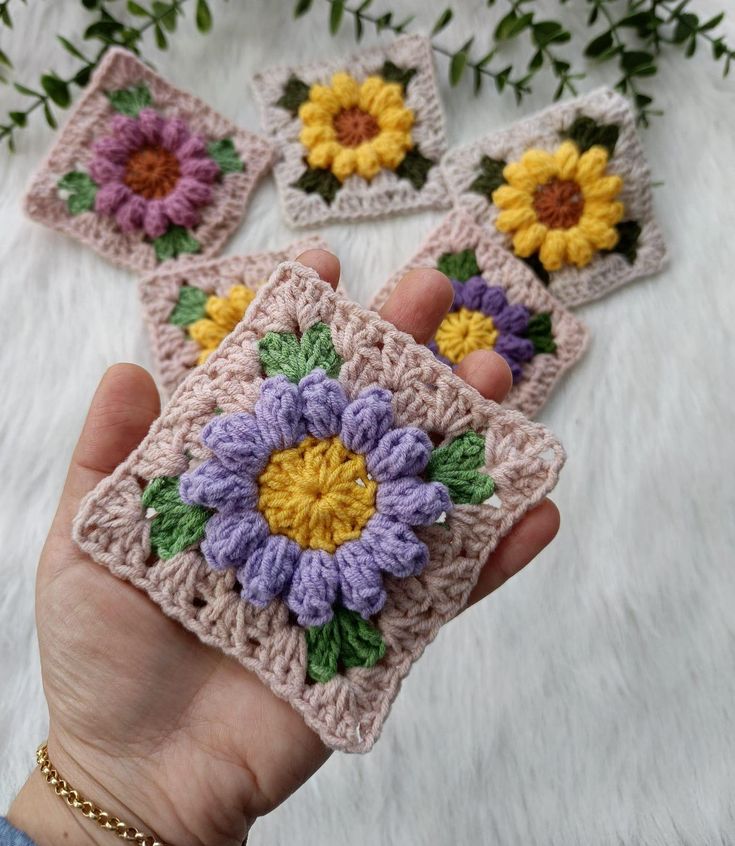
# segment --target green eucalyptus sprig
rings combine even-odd
[[[31,114],[40,109],[51,129],[57,126],[54,108],[67,109],[73,100],[73,87],[83,88],[107,51],[114,46],[121,46],[139,55],[141,42],[146,32],[153,30],[155,43],[159,49],[167,49],[169,35],[175,31],[179,17],[183,16],[183,6],[190,0],[153,0],[150,6],[129,0],[127,10],[131,18],[142,21],[139,25],[120,19],[109,10],[109,3],[104,0],[81,0],[83,6],[96,16],[82,33],[82,41],[88,42],[93,51],[91,55],[64,36],[57,36],[62,47],[81,63],[68,77],[61,77],[53,70],[40,76],[38,89],[16,82],[13,87],[31,102],[27,108],[8,112],[8,123],[0,125],[0,141],[5,140],[11,152],[15,149],[15,132],[25,127]],[[202,34],[208,32],[212,25],[212,16],[207,0],[196,0],[195,14],[197,27]],[[7,10],[10,0],[6,0],[0,8],[0,20],[8,26],[13,26]],[[5,64],[10,67],[10,60],[5,56]],[[4,59],[0,55],[0,66]]]
[[[647,126],[651,116],[662,113],[653,107],[654,96],[641,88],[641,80],[657,75],[656,59],[665,49],[681,48],[686,58],[692,57],[702,41],[708,46],[715,61],[722,63],[724,77],[728,75],[735,53],[722,36],[714,33],[724,19],[724,12],[704,21],[692,10],[690,0],[582,0],[577,0],[576,6],[583,2],[589,7],[587,22],[592,34],[578,53],[591,62],[615,64],[620,75],[610,83],[620,92],[630,96],[637,110],[639,122]],[[479,93],[488,77],[493,80],[499,93],[511,88],[518,103],[532,90],[532,81],[543,71],[556,79],[555,101],[567,93],[576,94],[576,81],[586,78],[584,71],[573,68],[569,48],[564,56],[558,52],[558,46],[572,42],[573,36],[562,21],[539,18],[533,7],[538,0],[505,0],[509,8],[488,32],[490,49],[479,59],[472,58],[476,35],[453,52],[435,41],[436,36],[448,27],[454,18],[454,10],[448,6],[437,19],[430,34],[432,50],[448,58],[448,77],[451,85],[456,86],[466,77],[471,77],[475,93]],[[394,10],[372,11],[373,0],[350,4],[345,0],[327,0],[330,33],[337,34],[346,14],[354,18],[354,32],[357,42],[362,38],[365,22],[373,24],[378,32],[385,30],[402,35],[413,21],[413,16],[404,19]],[[511,63],[499,68],[506,45],[523,35],[529,36],[533,51],[530,60],[522,66]],[[294,15],[300,17],[310,11],[314,0],[295,0]],[[497,0],[487,0],[487,7],[495,6]],[[567,0],[560,0],[562,6],[573,7]]]

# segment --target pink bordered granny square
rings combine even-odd
[[[437,267],[450,278],[455,294],[451,309],[428,345],[439,361],[454,368],[467,355],[475,350],[492,349],[503,357],[511,369],[514,384],[504,404],[532,417],[543,406],[562,374],[582,356],[588,341],[586,326],[552,296],[529,267],[498,245],[486,227],[481,226],[462,210],[450,213],[428,237],[417,253],[393,275],[375,297],[371,307],[376,310],[381,308],[399,281],[408,270],[419,267]]]
[[[84,499],[74,525],[74,539],[93,559],[149,595],[162,611],[257,675],[277,695],[290,703],[329,747],[355,752],[368,751],[376,740],[403,678],[441,627],[462,609],[484,563],[504,535],[553,488],[564,459],[563,449],[548,429],[481,397],[413,339],[331,290],[312,269],[290,262],[280,264],[245,316],[210,358],[186,377],[140,446]]]
[[[164,393],[169,396],[191,370],[206,361],[222,341],[243,317],[259,288],[263,286],[279,263],[296,257],[308,249],[327,249],[327,244],[318,236],[314,235],[298,240],[281,250],[226,257],[199,262],[181,268],[175,267],[152,274],[142,280],[138,291],[153,353],[154,366]]]
[[[475,217],[491,234],[493,241],[526,262],[562,304],[575,305],[598,298],[631,280],[658,272],[666,259],[666,248],[654,217],[650,175],[629,102],[611,90],[602,88],[582,97],[554,105],[503,130],[493,132],[476,142],[448,151],[441,166],[455,203]]]
[[[373,47],[343,59],[322,61],[299,67],[274,67],[254,76],[253,84],[265,129],[279,151],[274,170],[285,217],[292,226],[306,226],[333,220],[354,220],[431,207],[442,208],[450,205],[438,164],[447,147],[429,40],[416,35],[401,37],[384,47]]]
[[[107,53],[30,186],[24,205],[31,218],[82,241],[113,262],[138,271],[150,271],[162,263],[215,255],[242,220],[255,184],[271,165],[272,149],[264,139],[237,126],[195,97],[173,87],[127,51],[116,47]]]

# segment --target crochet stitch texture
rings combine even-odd
[[[335,293],[311,270],[295,263],[283,263],[257,295],[245,318],[206,362],[188,375],[138,448],[83,501],[74,525],[74,539],[91,557],[148,594],[169,615],[210,644],[233,656],[300,712],[328,746],[349,751],[367,752],[376,740],[402,679],[440,627],[461,609],[491,551],[516,522],[552,489],[564,459],[562,447],[545,428],[480,396],[408,336]],[[342,414],[342,438],[346,410],[363,396],[389,396],[393,429],[412,427],[424,431],[434,447],[423,474],[420,462],[412,468],[424,482],[443,480],[453,505],[444,521],[412,530],[429,552],[424,568],[384,577],[385,602],[369,621],[339,605],[331,622],[305,629],[290,615],[288,605],[277,597],[261,608],[241,597],[235,568],[214,569],[201,550],[201,511],[187,525],[188,537],[176,534],[183,521],[170,519],[170,487],[155,480],[180,478],[211,461],[247,462],[248,438],[212,451],[207,431],[216,431],[222,421],[252,414],[276,371],[296,389],[307,374],[321,370],[325,373],[312,379],[339,383],[349,402]],[[394,443],[379,462],[360,438],[342,444],[354,454],[366,455],[366,467],[377,482],[376,505],[383,472],[398,472],[401,452]],[[261,431],[277,449],[288,449],[289,439],[280,439],[289,416],[285,405]],[[161,552],[162,530],[157,530],[158,556],[151,548],[152,531],[165,518],[175,530],[177,545]],[[327,413],[319,422],[318,439],[333,437],[336,421]],[[356,526],[369,510],[370,498],[363,496],[351,519]],[[155,483],[163,487],[145,495]]]
[[[333,220],[355,220],[426,208],[443,208],[451,205],[438,164],[446,149],[444,123],[428,41],[419,35],[399,37],[385,47],[370,48],[340,60],[320,62],[296,68],[275,67],[253,77],[253,85],[263,125],[280,155],[273,169],[286,221],[292,226],[306,226]]]
[[[227,299],[234,286],[243,286],[253,294],[269,277],[280,262],[295,258],[308,249],[326,249],[327,245],[321,237],[314,235],[298,240],[280,250],[217,258],[159,271],[144,278],[139,285],[139,296],[152,350],[154,369],[164,394],[168,397],[190,371],[209,357],[210,341],[214,342],[215,349],[227,332],[217,339],[205,336],[206,327],[194,328],[202,334],[194,339],[189,328],[208,316],[206,306],[209,298]],[[191,309],[182,311],[187,299],[191,302]]]
[[[372,309],[379,310],[407,270],[419,267],[437,266],[449,276],[455,291],[455,299],[449,314],[428,346],[444,364],[454,365],[471,350],[491,348],[507,360],[513,375],[513,386],[504,404],[532,417],[541,409],[564,372],[584,354],[588,340],[588,331],[581,321],[558,303],[527,265],[499,246],[492,232],[461,210],[454,210],[429,235],[417,253],[385,283],[370,305]],[[533,343],[533,322],[539,322],[545,314],[554,348]]]
[[[150,271],[161,263],[185,264],[217,253],[241,221],[257,181],[271,167],[272,149],[264,139],[238,127],[195,97],[173,87],[125,49],[114,48],[107,52],[40,169],[33,178],[24,203],[29,217],[82,241],[114,263],[139,271]]]
[[[664,242],[654,218],[649,169],[635,127],[634,117],[628,100],[608,89],[599,89],[589,94],[551,107],[470,144],[451,149],[442,160],[442,169],[455,204],[487,229],[494,243],[527,260],[559,302],[573,306],[599,297],[632,280],[659,271],[667,257]]]

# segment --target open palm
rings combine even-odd
[[[85,557],[71,541],[71,524],[81,498],[136,447],[159,412],[159,399],[151,376],[134,365],[116,365],[104,377],[95,396],[71,464],[65,489],[42,555],[37,582],[37,613],[44,685],[50,711],[49,756],[66,779],[109,812],[175,846],[241,844],[253,820],[279,804],[323,763],[329,752],[293,709],[232,659],[206,645],[167,617],[145,595]],[[433,269],[409,272],[382,310],[382,316],[423,343],[432,336],[452,302],[452,289],[445,277]],[[484,597],[522,567],[553,538],[558,526],[558,512],[547,500],[528,515],[502,543],[484,569],[471,601]],[[506,363],[492,352],[476,352],[464,359],[457,373],[485,396],[501,402],[511,385]],[[336,286],[340,267],[335,257],[322,251],[309,251],[298,260],[315,268],[325,280]],[[109,835],[80,817],[76,842],[108,842]],[[41,846],[57,840],[25,825]]]

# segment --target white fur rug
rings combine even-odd
[[[735,318],[732,234],[735,228],[735,87],[720,78],[708,55],[662,63],[654,88],[665,113],[643,137],[658,187],[655,206],[671,252],[670,267],[658,277],[631,285],[580,311],[594,334],[589,354],[568,376],[541,417],[566,443],[570,458],[555,496],[564,518],[560,536],[533,566],[487,601],[447,627],[410,675],[377,749],[365,758],[336,755],[312,781],[252,833],[253,846],[481,844],[632,844],[705,846],[735,842],[735,583],[733,329]],[[34,570],[71,451],[93,389],[106,366],[121,360],[150,363],[132,277],[61,236],[29,222],[20,215],[21,190],[51,141],[50,131],[34,118],[13,158],[0,151],[1,384],[0,427],[2,434],[0,644],[0,806],[5,806],[28,772],[46,724],[32,619]],[[324,2],[300,23],[290,21],[291,0],[250,8],[212,1],[216,30],[204,38],[187,22],[167,53],[147,51],[163,74],[250,129],[259,125],[248,81],[253,71],[273,63],[344,53],[354,48],[348,20],[335,40],[328,35]],[[381,222],[326,227],[323,232],[343,261],[343,278],[355,297],[364,303],[442,215],[426,213]],[[53,66],[62,73],[71,65],[52,35],[80,31],[84,17],[77,3],[33,3],[15,5],[16,30],[3,38],[24,83]],[[542,86],[520,110],[490,90],[474,101],[469,84],[450,90],[441,64],[442,88],[450,143],[465,142],[547,104],[552,86]],[[227,252],[277,247],[293,237],[280,219],[273,182],[267,179]],[[499,11],[467,3],[445,42],[457,47],[468,33],[490,32]],[[445,1],[423,6],[414,28],[429,28]],[[704,15],[728,6],[723,0],[696,0]],[[14,107],[15,95],[6,89],[2,111]],[[584,81],[586,91],[602,81],[594,76]],[[547,14],[558,15],[559,4],[548,2]],[[414,3],[394,1],[407,12]]]

